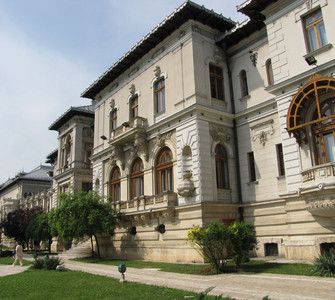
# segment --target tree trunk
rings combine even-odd
[[[94,235],[96,241],[97,247],[98,257],[100,260],[100,249],[98,241],[97,235]]]
[[[94,249],[93,240],[93,236],[90,237],[91,241],[91,245],[92,255],[92,259],[94,256]]]

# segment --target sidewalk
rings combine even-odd
[[[30,267],[28,266],[23,266],[21,267],[18,262],[17,264],[14,268],[12,265],[0,265],[0,277],[6,276],[9,275],[17,274],[22,272],[28,269]]]
[[[312,299],[316,300],[327,299],[335,299],[335,278],[326,278],[303,276],[297,276],[266,274],[249,275],[243,274],[224,274],[209,276],[192,275],[162,272],[156,269],[145,269],[127,268],[125,275],[126,281],[173,288],[191,291],[199,293],[204,291],[210,287],[216,286],[209,294],[212,295],[222,295],[242,299],[255,299],[259,300],[268,295],[272,300],[281,299]],[[118,271],[118,267],[103,265],[78,262],[75,261],[65,260],[65,267],[72,270],[87,272],[93,274],[121,279],[121,275]]]
[[[208,294],[213,295],[220,295],[232,297],[239,299],[255,299],[260,300],[267,295],[272,300],[304,299],[323,300],[335,299],[335,278],[327,278],[270,274],[224,274],[209,276],[204,276],[162,272],[157,269],[145,269],[127,268],[125,275],[126,281],[152,285],[160,286],[191,291],[199,293],[204,291],[210,287],[216,287]],[[64,260],[64,264],[67,269],[85,272],[93,274],[121,279],[121,275],[118,271],[118,267],[105,265],[86,263],[68,260]],[[14,267],[11,265],[0,265],[0,276],[12,275],[26,270],[28,266],[22,267],[18,265]],[[29,260],[33,258],[24,257]]]

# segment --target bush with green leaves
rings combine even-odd
[[[314,263],[314,268],[312,271],[313,274],[318,276],[331,277],[335,277],[335,255],[334,251],[326,251],[319,256],[319,257],[314,260],[313,265]]]
[[[222,223],[214,222],[206,227],[202,227],[196,226],[188,231],[186,239],[192,247],[194,247],[204,259],[210,263],[216,273],[223,272],[226,262],[228,249],[232,252],[236,267],[239,268],[241,263],[248,259],[248,252],[254,249],[257,244],[256,234],[253,224],[241,222],[239,223],[234,223],[228,227]]]
[[[31,266],[34,269],[43,269],[44,267],[44,259],[40,258],[35,258]]]
[[[234,256],[233,258],[236,264],[236,268],[239,268],[241,263],[249,261],[249,252],[256,248],[257,244],[256,234],[255,229],[253,224],[245,222],[241,222],[237,223],[236,222],[228,227],[229,237],[228,239],[230,248]]]
[[[60,258],[56,257],[50,257],[46,256],[45,258],[35,258],[32,265],[32,268],[37,269],[56,270],[57,266],[61,265],[63,264]]]
[[[188,231],[186,240],[190,243],[190,245],[196,249],[202,257],[210,263],[216,273],[222,272],[226,261],[226,248],[228,241],[228,232],[227,228],[224,223],[213,222],[207,227],[202,227],[196,226]]]

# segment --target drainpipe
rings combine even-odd
[[[236,119],[234,117],[233,122],[233,145],[234,151],[236,158],[235,162],[236,174],[237,189],[238,197],[239,204],[243,204],[242,194],[241,179],[240,171],[239,152],[237,133]],[[234,97],[233,84],[231,71],[230,66],[230,61],[227,52],[227,46],[223,41],[220,45],[223,50],[227,66],[230,94],[230,99],[232,114],[236,115],[235,114],[235,106]],[[240,221],[244,220],[243,206],[240,206],[238,209],[240,217]]]

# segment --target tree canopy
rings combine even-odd
[[[26,229],[26,238],[34,241],[39,243],[40,241],[47,242],[48,244],[49,252],[51,251],[51,247],[52,237],[50,227],[48,221],[48,214],[40,210],[34,212],[31,216],[30,222],[29,223]]]
[[[91,242],[94,235],[97,245],[98,255],[100,258],[100,249],[97,235],[102,233],[113,234],[114,232],[116,218],[120,215],[112,209],[109,203],[104,202],[102,198],[96,193],[92,191],[88,193],[81,191],[73,194],[62,194],[59,196],[60,206],[50,212],[49,219],[53,236],[59,235],[64,240],[71,240],[75,238],[82,238],[85,236],[91,236]]]
[[[37,207],[38,208],[29,208],[21,209],[21,208],[7,214],[4,220],[2,221],[1,226],[4,230],[4,234],[8,237],[13,238],[17,241],[21,243],[21,244],[28,243],[30,237],[26,235],[26,230],[30,222],[32,217],[35,213],[37,214],[42,212],[42,209]]]

